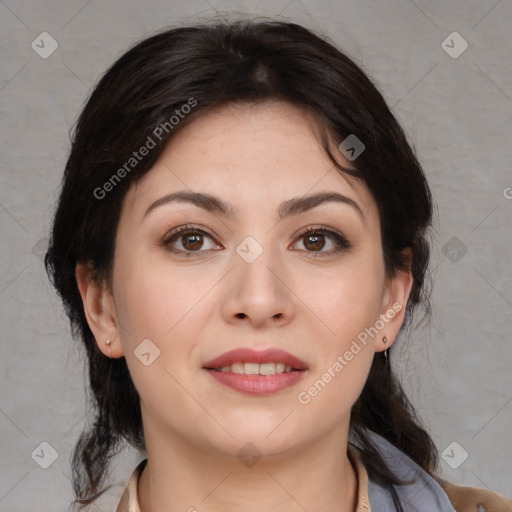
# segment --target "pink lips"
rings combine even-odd
[[[262,351],[256,351],[251,349],[241,348],[227,352],[216,358],[206,363],[203,367],[208,373],[220,383],[240,393],[256,396],[263,396],[272,394],[294,385],[300,381],[308,368],[306,363],[285,351],[277,349],[269,349]],[[275,362],[279,362],[292,367],[292,371],[267,375],[249,375],[218,371],[218,369],[238,362],[247,363],[256,363],[261,364]]]
[[[246,348],[240,348],[229,351],[210,361],[204,364],[202,368],[209,369],[216,369],[239,362],[243,362],[263,364],[273,362],[281,362],[292,367],[292,369],[301,370],[305,370],[308,368],[306,363],[287,352],[279,349],[267,349],[263,351],[258,351]]]

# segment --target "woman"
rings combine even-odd
[[[47,270],[66,307],[74,331],[86,348],[97,422],[78,440],[73,459],[75,502],[86,506],[100,496],[110,460],[123,440],[148,455],[134,470],[116,511],[242,510],[431,511],[510,511],[512,502],[489,491],[457,486],[439,478],[436,447],[416,415],[390,365],[388,350],[422,304],[428,312],[427,272],[432,205],[428,183],[404,133],[372,82],[352,60],[309,30],[291,23],[241,21],[172,29],[146,39],[124,54],[99,81],[77,123],[46,259]]]

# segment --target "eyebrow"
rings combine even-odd
[[[210,194],[183,190],[168,194],[154,201],[147,209],[143,217],[144,218],[152,211],[158,207],[173,202],[187,202],[213,213],[217,213],[229,218],[234,218],[238,212],[238,209],[219,198]],[[346,204],[352,207],[358,214],[365,224],[365,217],[363,211],[354,200],[342,194],[335,192],[321,192],[284,201],[279,205],[278,212],[279,220],[307,211],[324,203],[331,202],[337,202]]]

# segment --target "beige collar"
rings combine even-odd
[[[348,456],[354,468],[358,482],[358,498],[355,512],[371,512],[368,494],[368,475],[357,448],[348,443]],[[140,475],[147,464],[147,459],[143,459],[138,465],[133,472],[119,502],[116,512],[140,512],[138,496],[138,483]]]

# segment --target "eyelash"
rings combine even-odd
[[[322,225],[317,227],[309,227],[297,235],[297,238],[300,239],[310,234],[319,234],[326,235],[335,241],[337,248],[329,251],[306,251],[314,257],[330,256],[340,252],[350,250],[353,246],[344,235],[325,226]],[[165,236],[160,244],[171,252],[184,254],[188,257],[194,257],[205,251],[184,251],[180,249],[173,248],[171,243],[187,233],[202,234],[214,239],[213,235],[204,230],[193,225],[184,225],[172,231]]]

